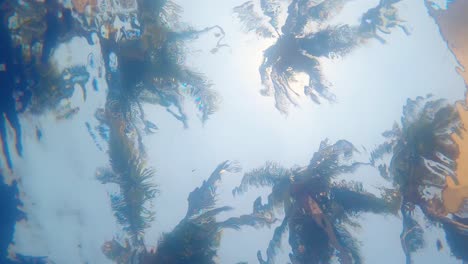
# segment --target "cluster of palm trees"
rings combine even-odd
[[[215,216],[231,207],[215,207],[216,185],[223,173],[239,171],[238,166],[227,161],[219,165],[207,181],[190,193],[187,214],[171,232],[164,234],[154,251],[147,250],[143,242],[144,232],[153,219],[153,213],[147,206],[157,193],[156,186],[151,184],[152,170],[144,168],[144,149],[137,121],[142,121],[146,132],[157,126],[145,119],[140,102],[155,103],[168,107],[176,106],[178,113],[167,110],[186,125],[186,118],[181,105],[181,93],[188,90],[190,95],[202,97],[199,108],[204,122],[215,109],[216,96],[203,76],[188,69],[183,65],[183,41],[212,30],[224,31],[217,26],[199,30],[187,28],[175,32],[168,24],[166,15],[177,14],[178,7],[170,2],[140,0],[138,17],[141,21],[141,39],[121,42],[103,41],[103,49],[108,65],[112,52],[116,54],[120,66],[108,76],[110,89],[103,119],[111,129],[110,144],[111,169],[99,171],[99,180],[119,184],[121,193],[111,198],[117,219],[132,238],[124,243],[114,240],[107,242],[102,250],[117,263],[215,263],[220,240],[220,231],[224,228],[238,229],[243,226],[270,227],[278,220],[277,211],[282,210],[283,217],[270,242],[265,260],[260,250],[257,255],[260,263],[274,263],[284,233],[289,230],[289,243],[293,251],[289,254],[292,263],[328,263],[335,257],[342,263],[359,263],[363,261],[359,249],[359,242],[352,234],[352,228],[360,225],[355,216],[363,212],[397,215],[400,210],[403,217],[402,247],[411,263],[410,253],[422,247],[424,236],[416,220],[411,217],[411,209],[420,206],[428,217],[446,226],[447,233],[459,239],[466,239],[464,224],[457,219],[440,214],[435,200],[424,200],[416,191],[429,182],[443,188],[444,184],[430,179],[423,180],[428,174],[421,172],[422,165],[431,167],[435,174],[450,167],[445,164],[434,165],[434,160],[419,154],[425,147],[443,155],[438,158],[445,162],[454,159],[453,145],[451,154],[443,154],[450,134],[457,129],[456,111],[439,108],[442,101],[427,101],[427,116],[417,115],[410,117],[416,109],[411,101],[405,106],[403,128],[394,127],[392,131],[383,133],[390,139],[372,152],[369,164],[354,161],[355,147],[348,141],[340,140],[332,144],[325,140],[306,167],[286,168],[272,162],[245,174],[240,185],[232,193],[239,194],[247,191],[249,186],[272,187],[267,203],[263,204],[260,197],[254,201],[252,213],[218,222]],[[347,53],[360,43],[370,38],[382,39],[376,32],[388,33],[395,26],[407,31],[399,19],[393,6],[397,1],[381,1],[378,6],[365,13],[359,26],[321,26],[336,13],[346,1],[324,1],[319,4],[296,0],[289,5],[287,20],[280,33],[278,18],[281,5],[267,0],[260,2],[270,28],[261,25],[250,2],[235,8],[235,12],[246,22],[245,26],[263,36],[278,36],[277,43],[265,51],[265,59],[260,69],[262,80],[266,86],[265,95],[274,91],[279,111],[285,111],[284,100],[294,103],[289,85],[294,73],[301,71],[309,74],[310,81],[304,92],[317,102],[319,96],[333,101],[334,96],[329,92],[321,75],[317,58]],[[338,176],[354,172],[359,166],[377,166],[388,181],[394,182],[394,188],[381,190],[380,194],[369,193],[360,182],[337,180]],[[376,164],[384,153],[393,154],[391,164]],[[439,129],[445,131],[442,145],[434,146],[432,134],[441,136]],[[320,30],[306,34],[310,21],[320,25]],[[427,117],[433,117],[433,125],[426,125]],[[418,156],[422,164],[413,163]],[[456,251],[460,244],[451,247]],[[464,253],[455,253],[460,258]],[[218,42],[216,49],[223,45]]]
[[[394,125],[392,129],[383,133],[386,140],[370,154],[369,162],[357,162],[355,156],[357,151],[353,144],[345,140],[339,140],[333,144],[326,140],[322,141],[318,150],[313,155],[307,166],[286,168],[274,162],[269,162],[258,168],[245,173],[239,186],[233,190],[233,195],[243,194],[253,187],[263,187],[272,188],[267,200],[264,204],[260,197],[254,200],[252,214],[233,217],[221,222],[216,221],[215,215],[231,207],[215,207],[216,184],[224,173],[230,172],[234,173],[240,170],[238,164],[227,161],[220,164],[205,182],[189,194],[187,214],[171,232],[163,235],[155,251],[143,251],[134,254],[141,263],[216,263],[216,254],[220,239],[220,230],[227,228],[238,229],[246,225],[258,228],[271,227],[282,217],[273,234],[264,258],[260,250],[257,254],[259,263],[273,263],[287,231],[292,250],[289,254],[291,263],[328,263],[335,258],[341,263],[360,263],[364,261],[360,253],[360,243],[353,234],[353,229],[360,226],[359,215],[365,212],[401,216],[403,224],[401,236],[402,250],[406,253],[407,263],[412,263],[411,254],[425,245],[424,230],[420,219],[413,217],[416,210],[420,210],[429,222],[444,229],[452,254],[458,258],[467,260],[466,251],[462,250],[466,244],[468,228],[462,205],[456,212],[448,212],[449,204],[444,193],[447,189],[447,179],[458,185],[460,175],[456,174],[456,158],[460,151],[452,136],[462,133],[464,128],[455,105],[440,99],[418,97],[414,100],[409,99],[403,110],[401,125]],[[383,178],[394,184],[392,188],[379,188],[379,194],[368,191],[362,182],[342,179],[364,165],[379,168]],[[127,257],[132,251],[121,250]],[[438,241],[438,246],[443,247],[442,242]]]
[[[60,41],[64,41],[76,36],[84,36],[91,42],[99,41],[105,64],[105,71],[109,89],[105,107],[97,110],[95,115],[99,122],[99,134],[108,141],[109,167],[99,169],[96,176],[103,184],[117,184],[119,191],[109,197],[115,216],[129,238],[127,249],[131,251],[144,249],[143,238],[144,232],[155,218],[151,202],[159,192],[153,178],[156,172],[145,163],[145,150],[142,140],[142,133],[152,133],[158,128],[156,124],[146,119],[142,104],[147,103],[162,105],[187,128],[187,116],[183,107],[185,98],[191,98],[196,105],[201,121],[205,122],[218,108],[219,96],[205,76],[185,65],[186,42],[207,33],[213,32],[218,39],[211,52],[215,52],[226,45],[223,41],[225,33],[221,27],[213,26],[198,30],[179,22],[181,8],[170,0],[137,0],[138,9],[122,10],[118,1],[100,1],[101,7],[90,1],[72,1],[74,5],[87,4],[86,11],[67,8],[57,1],[5,1],[1,2],[1,21],[0,38],[2,67],[0,74],[2,88],[0,94],[0,139],[8,169],[12,167],[6,136],[8,122],[15,131],[17,154],[22,155],[21,134],[18,112],[25,110],[20,99],[27,97],[29,111],[35,115],[57,108],[59,102],[72,96],[74,84],[69,81],[81,80],[84,96],[86,101],[86,91],[83,87],[89,80],[89,75],[80,68],[71,68],[59,73],[49,59],[52,51]],[[113,28],[114,21],[129,22],[131,28]],[[87,122],[88,130],[94,129]],[[127,259],[121,263],[129,263]]]
[[[352,229],[360,225],[357,216],[363,212],[397,215],[401,213],[403,225],[401,237],[402,248],[406,255],[407,263],[412,263],[411,254],[424,246],[425,240],[421,220],[413,217],[415,210],[421,210],[428,221],[436,226],[441,226],[445,231],[452,254],[458,258],[467,260],[466,252],[463,248],[467,241],[468,226],[465,217],[466,213],[462,205],[451,212],[447,191],[446,181],[451,181],[458,186],[459,178],[465,176],[455,174],[457,156],[460,150],[453,136],[465,133],[458,111],[465,110],[441,99],[436,100],[429,96],[425,98],[421,97],[409,101],[404,105],[401,129],[397,124],[390,130],[383,133],[387,141],[371,152],[369,164],[354,161],[353,155],[357,150],[349,141],[340,140],[331,145],[327,140],[322,142],[319,149],[313,156],[308,166],[289,168],[285,168],[274,162],[267,162],[264,166],[245,173],[240,185],[233,190],[233,194],[245,193],[249,187],[271,187],[267,202],[263,204],[259,196],[253,204],[254,210],[251,215],[238,217],[244,224],[249,225],[248,216],[255,217],[254,227],[270,226],[277,219],[276,213],[280,210],[284,216],[281,222],[277,227],[266,251],[268,257],[264,259],[260,250],[257,254],[260,263],[274,263],[284,233],[289,230],[289,241],[292,251],[289,255],[292,263],[327,263],[336,258],[342,263],[363,263],[359,248],[359,242],[352,234]],[[380,194],[373,194],[365,190],[362,182],[337,180],[337,178],[353,172],[360,166],[372,166],[379,167],[383,177],[393,184],[393,188],[380,188]],[[437,240],[438,248],[443,247],[442,242]],[[390,155],[390,159],[382,159],[386,155]]]
[[[184,41],[195,38],[200,35],[218,29],[220,39],[216,45],[219,49],[223,44],[224,31],[218,26],[197,30],[169,22],[170,18],[177,18],[181,8],[171,1],[161,0],[156,1],[142,0],[138,3],[137,18],[140,24],[132,24],[141,35],[130,39],[116,37],[121,31],[112,31],[100,40],[105,61],[109,89],[105,108],[97,111],[96,116],[100,122],[100,128],[105,127],[109,134],[108,139],[109,147],[110,167],[99,169],[96,177],[103,183],[117,184],[120,191],[110,197],[115,216],[129,237],[124,245],[114,240],[104,244],[103,252],[118,263],[132,263],[141,257],[146,250],[143,240],[145,231],[154,219],[154,210],[151,203],[159,191],[154,183],[154,170],[146,166],[145,161],[146,152],[142,140],[142,133],[153,133],[157,126],[145,118],[142,103],[158,104],[164,107],[187,127],[187,117],[183,110],[183,99],[187,96],[194,98],[203,122],[217,109],[218,96],[204,76],[186,67],[183,60],[184,52]],[[175,106],[179,113],[173,112],[170,106]]]
[[[147,250],[142,243],[142,247],[138,248],[133,245],[129,241],[125,241],[124,245],[115,239],[104,244],[103,251],[108,257],[117,263],[216,263],[217,250],[220,244],[221,234],[222,230],[228,228],[238,230],[245,225],[257,227],[274,223],[274,219],[265,213],[254,209],[254,214],[237,217],[232,217],[222,221],[217,221],[216,217],[219,213],[231,210],[232,208],[228,206],[216,207],[217,186],[222,176],[228,173],[235,173],[239,172],[241,168],[236,162],[225,161],[219,164],[207,180],[203,182],[201,186],[194,189],[188,196],[188,207],[186,215],[172,231],[164,234],[159,241],[156,250]]]

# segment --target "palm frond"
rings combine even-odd
[[[396,142],[394,141],[387,141],[377,146],[376,148],[371,151],[370,156],[370,163],[373,165],[375,165],[376,161],[383,158],[384,155],[391,153],[394,147]]]
[[[269,16],[269,22],[276,31],[277,33],[279,30],[279,18],[281,5],[280,1],[276,0],[260,0],[260,5],[263,12],[268,18]]]
[[[160,240],[155,254],[147,258],[144,263],[172,263],[176,264],[193,263],[199,263],[214,264],[217,248],[219,242],[217,238],[219,233],[215,223],[211,222],[202,224],[198,224],[192,221],[182,220],[171,232],[163,234],[163,236]]]
[[[319,25],[328,20],[336,16],[342,9],[346,3],[350,1],[351,0],[326,0],[328,1],[323,1],[318,4],[316,4],[312,6],[308,6],[308,10],[309,16],[311,20],[318,23]]]
[[[172,28],[178,26],[180,22],[181,14],[183,10],[182,7],[173,1],[169,0],[164,1],[166,2],[161,8],[159,13],[159,17],[162,24],[169,28]]]
[[[233,208],[229,206],[222,206],[224,207],[220,207],[212,209],[201,210],[198,214],[190,216],[190,220],[196,223],[201,224],[207,223],[216,221],[215,220],[215,216],[222,212],[233,210]]]
[[[114,173],[111,169],[107,168],[99,168],[96,172],[96,178],[103,184],[111,183],[120,184],[120,180],[119,176]]]
[[[154,220],[154,212],[147,208],[147,202],[153,199],[158,192],[155,185],[150,182],[150,181],[154,174],[154,171],[149,169],[143,168],[142,165],[134,162],[132,167],[128,168],[129,172],[127,175],[120,175],[119,183],[120,189],[120,193],[111,196],[111,203],[116,217],[118,221],[131,236],[133,242],[138,241],[142,236],[145,229],[149,227],[150,223]]]
[[[349,251],[355,264],[359,264],[363,263],[363,259],[360,250],[361,243],[355,238],[352,235],[346,228],[345,226],[337,224],[336,226],[335,224],[336,235],[338,239],[340,244]]]
[[[222,175],[227,172],[234,173],[240,172],[241,168],[238,162],[234,161],[229,161],[227,160],[218,165],[207,180],[203,182],[201,186],[196,188],[189,194],[188,201],[189,203],[186,217],[190,217],[197,214],[200,212],[211,209],[214,207],[216,200],[217,183],[220,181]]]
[[[234,14],[238,17],[243,26],[244,31],[249,32],[255,32],[258,36],[266,38],[270,38],[274,36],[274,32],[266,23],[263,17],[258,14],[254,9],[254,3],[251,1],[247,1],[241,5],[234,7],[233,10]],[[264,1],[266,0],[261,0]]]
[[[417,221],[413,219],[409,212],[404,212],[402,209],[403,219],[403,229],[400,235],[401,244],[406,257],[407,263],[411,263],[411,254],[423,248],[425,244],[424,237],[424,232],[423,228],[419,225]]]
[[[264,263],[273,264],[275,263],[275,258],[277,254],[279,249],[281,248],[282,240],[284,234],[288,229],[288,218],[289,217],[285,216],[281,224],[275,229],[274,234],[272,238],[269,243],[267,250],[267,261],[263,260],[262,256],[261,251],[257,251],[257,257],[260,263]]]
[[[340,140],[332,145],[328,144],[328,139],[321,142],[319,150],[315,152],[311,160],[307,169],[308,171],[307,175],[319,176],[328,179],[335,177],[339,174],[353,172],[360,166],[365,164],[357,162],[352,159],[353,155],[357,151],[353,144],[348,141],[344,140]]]
[[[201,119],[204,123],[207,119],[208,121],[209,116],[213,114],[218,110],[220,102],[220,97],[218,93],[214,90],[210,88],[212,84],[208,82],[202,74],[191,71],[192,70],[185,69],[179,78],[181,84],[181,88],[182,92],[189,95],[193,100],[198,110],[201,114]]]
[[[370,9],[363,15],[361,19],[361,23],[358,30],[360,35],[362,39],[374,38],[380,41],[381,43],[385,43],[385,40],[377,33],[390,34],[392,29],[398,26],[405,34],[409,35],[410,33],[408,29],[404,24],[404,21],[398,17],[398,11],[394,5],[402,0],[391,0],[389,1],[380,1],[376,7]]]
[[[304,34],[304,30],[308,20],[307,8],[304,8],[303,4],[301,0],[292,0],[288,7],[287,13],[287,17],[285,23],[281,29],[283,35],[287,35],[298,36]]]
[[[200,119],[204,122],[213,114],[217,111],[220,103],[220,97],[218,93],[212,89],[212,85],[203,74],[194,71],[183,64],[185,51],[183,49],[182,39],[187,38],[195,37],[204,32],[204,30],[199,31],[193,30],[184,33],[182,32],[171,33],[171,40],[167,40],[167,43],[154,55],[154,59],[151,63],[151,69],[150,74],[152,77],[152,82],[146,86],[150,88],[140,93],[140,97],[147,102],[158,104],[167,108],[177,119],[181,121],[187,126],[187,117],[184,111],[183,104],[184,97],[191,98],[195,104],[197,109],[201,115]],[[179,113],[175,113],[168,107],[175,106]]]
[[[268,213],[274,216],[279,208],[280,209],[286,210],[288,202],[291,198],[290,196],[291,180],[290,178],[284,178],[272,187],[271,191],[267,198],[267,204],[262,204],[261,196],[257,198],[254,203],[254,212]]]
[[[261,95],[268,96],[274,95],[275,101],[275,106],[282,114],[287,114],[289,106],[292,105],[297,106],[297,99],[300,95],[291,86],[291,78],[294,73],[285,69],[286,63],[282,63],[285,59],[285,57],[279,57],[278,54],[275,54],[275,50],[279,48],[276,44],[265,51],[265,59],[259,69],[264,89],[261,90]],[[276,62],[275,65],[271,63]]]
[[[245,174],[242,180],[240,185],[233,190],[233,195],[239,194],[247,191],[249,186],[262,187],[272,187],[276,184],[285,179],[289,180],[292,175],[291,170],[284,168],[278,164],[273,162],[267,162],[263,167],[253,170]]]
[[[286,22],[282,29],[283,34],[287,35],[288,34],[299,36],[305,35],[311,22],[315,28],[321,28],[321,25],[337,15],[341,11],[343,7],[349,0],[337,0],[315,1],[294,0],[289,4]]]
[[[238,230],[240,230],[242,226],[249,226],[257,228],[265,226],[269,226],[276,221],[270,217],[272,216],[257,214],[249,214],[247,215],[242,215],[238,217],[231,217],[226,220],[221,222],[220,225],[221,228],[228,228]]]
[[[154,198],[159,191],[154,183],[151,182],[155,174],[154,170],[146,167],[134,148],[131,143],[129,138],[116,126],[110,131],[109,152],[111,169],[102,169],[98,171],[98,178],[103,183],[109,182],[118,184],[120,189],[119,193],[111,195],[111,204],[115,215],[118,221],[129,234],[132,238],[134,244],[141,240],[144,231],[154,219],[154,212],[147,207],[149,202]]]
[[[222,222],[221,226],[225,228],[230,228],[238,230],[244,225],[251,226],[257,228],[265,226],[271,227],[269,226],[277,221],[277,220],[274,216],[272,209],[269,205],[261,205],[261,197],[258,197],[255,201],[253,207],[253,212],[250,214],[237,217],[232,217]]]
[[[356,46],[358,41],[357,35],[354,29],[347,25],[342,25],[340,26],[328,27],[315,33],[310,34],[300,39],[301,44],[301,48],[309,54],[316,57],[328,57],[341,56],[346,54],[353,50]]]
[[[337,184],[331,188],[330,194],[332,200],[338,204],[344,209],[346,213],[354,215],[358,213],[364,212],[383,213],[395,213],[395,208],[391,206],[393,204],[388,204],[386,200],[382,198],[379,198],[372,194],[367,192],[363,188],[362,183],[358,182],[351,182],[347,183],[343,183]]]
[[[468,243],[468,236],[465,231],[460,231],[459,229],[452,225],[445,224],[444,226],[444,230],[446,234],[446,239],[451,250],[451,253],[459,259],[462,259],[466,261],[468,258],[468,253],[465,248]]]

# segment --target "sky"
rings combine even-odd
[[[385,36],[386,44],[371,40],[342,59],[322,59],[323,71],[338,102],[317,105],[306,98],[285,117],[274,108],[273,98],[260,96],[261,83],[258,72],[263,50],[274,42],[241,31],[241,26],[232,13],[232,8],[244,2],[235,0],[178,0],[184,11],[182,20],[198,29],[215,24],[222,26],[227,33],[225,41],[230,47],[221,49],[216,55],[208,52],[217,43],[213,35],[207,34],[188,44],[191,51],[186,64],[205,74],[223,98],[220,108],[205,124],[201,124],[192,105],[186,100],[190,118],[187,130],[160,106],[145,105],[147,118],[159,126],[158,132],[144,137],[147,154],[147,164],[156,169],[155,181],[162,192],[152,204],[157,216],[145,237],[147,245],[156,245],[161,233],[170,231],[186,214],[188,194],[208,177],[218,164],[227,159],[240,161],[244,173],[268,161],[276,161],[285,166],[306,165],[322,140],[328,138],[332,141],[347,139],[361,149],[370,150],[384,139],[379,135],[400,120],[403,106],[408,98],[430,94],[453,101],[464,98],[465,85],[455,69],[457,62],[442,39],[434,20],[427,14],[423,1],[404,0],[397,6],[412,34],[408,36],[398,29]],[[34,120],[26,116],[22,116],[24,157],[13,156],[15,176],[21,178],[20,189],[30,219],[17,225],[15,236],[15,251],[29,255],[48,255],[58,263],[74,262],[107,263],[100,250],[102,243],[120,232],[111,211],[108,194],[114,191],[111,186],[101,185],[94,177],[95,168],[108,165],[106,153],[98,150],[85,128],[84,123],[98,124],[93,118],[94,109],[104,105],[106,86],[104,79],[100,79],[99,91],[88,94],[89,101],[82,102],[78,89],[71,102],[82,109],[73,119],[58,122],[50,115]],[[362,217],[363,227],[355,233],[363,243],[362,251],[367,263],[404,263],[404,257],[400,244],[401,218],[366,214]],[[221,263],[235,263],[241,261],[256,263],[256,250],[265,250],[274,230],[245,228],[240,231],[224,231],[218,256]],[[237,215],[250,212],[255,197],[269,193],[263,189],[253,189],[242,196],[232,197],[231,190],[240,183],[242,173],[225,175],[219,188],[219,205],[229,205],[236,208],[228,215]],[[80,55],[94,52],[98,63],[103,63],[99,53],[99,43],[89,46],[76,37],[70,44],[58,47],[55,58],[65,64],[73,62],[87,64]],[[442,252],[436,253],[435,238],[445,239],[438,229],[434,228],[429,233],[428,247],[415,257],[415,263],[456,263],[445,246]],[[363,12],[377,4],[377,0],[355,0],[346,6],[336,23],[355,23]],[[375,170],[365,167],[356,173],[366,184],[371,186],[382,182]],[[36,142],[34,133],[36,125],[42,127],[44,137],[41,142]],[[289,246],[285,242],[278,263],[286,263]],[[71,52],[77,58],[65,59],[63,55]],[[97,69],[88,67],[88,71],[96,73]],[[363,160],[369,154],[363,150]],[[87,84],[88,91],[92,91],[91,84]]]

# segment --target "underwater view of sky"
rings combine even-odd
[[[468,53],[468,20],[463,18],[468,10],[465,0],[199,0],[119,0],[1,0],[2,20],[0,70],[1,147],[0,172],[0,263],[358,263],[464,263],[468,261],[468,182],[466,128],[467,121],[465,60]]]

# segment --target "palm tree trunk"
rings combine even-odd
[[[339,251],[339,259],[342,264],[352,264],[352,259],[347,249],[344,248],[339,242],[334,229],[333,225],[328,217],[324,214],[319,205],[310,195],[307,195],[306,200],[307,210],[311,215],[317,225],[321,227],[326,233],[329,239],[329,243],[336,249]]]

